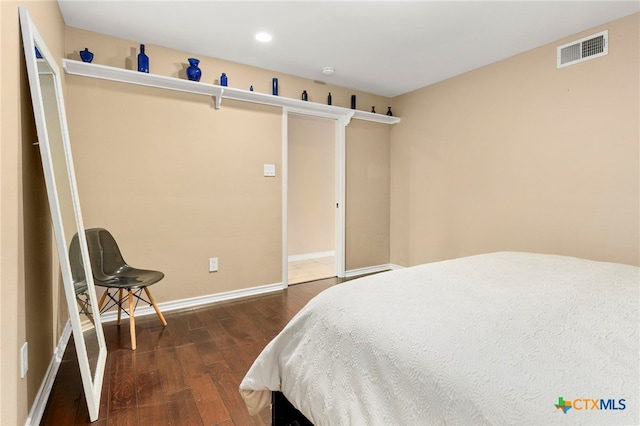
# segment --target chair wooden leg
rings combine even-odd
[[[118,308],[117,321],[117,325],[120,325],[121,321],[122,302],[123,294],[123,288],[119,289],[119,297]]]
[[[136,342],[135,319],[134,312],[135,306],[134,301],[134,297],[133,293],[131,289],[129,289],[129,306],[130,312],[129,310],[130,322],[130,332],[131,338],[132,350],[136,350]]]
[[[102,295],[99,302],[98,310],[101,310],[105,300],[108,294],[109,289],[107,288]]]
[[[155,310],[157,315],[161,321],[163,325],[164,326],[168,325],[160,310],[150,292],[147,287],[144,287],[145,292],[148,298]]]

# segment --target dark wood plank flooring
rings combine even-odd
[[[323,290],[344,281],[344,279],[332,278],[291,286],[285,291],[164,314],[169,326],[163,327],[155,315],[136,318],[137,350],[131,351],[128,318],[119,327],[113,322],[103,324],[108,351],[101,401],[99,419],[92,425],[270,425],[271,413],[267,408],[258,416],[250,417],[238,391],[240,382],[253,361],[265,346],[308,301]],[[73,341],[70,340],[62,361],[40,425],[90,425]]]

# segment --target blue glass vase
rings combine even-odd
[[[220,85],[223,86],[227,86],[228,84],[228,79],[226,73],[223,72],[221,75],[220,80]]]
[[[199,61],[199,59],[195,58],[188,58],[189,66],[186,70],[186,74],[188,79],[192,81],[199,81],[202,73],[200,68],[198,67]]]
[[[94,56],[94,54],[87,49],[89,48],[85,48],[84,50],[79,52],[81,58],[83,62],[88,62],[88,63],[92,62],[92,60]]]
[[[138,71],[141,72],[149,73],[149,59],[147,55],[145,53],[145,48],[144,44],[140,44],[140,52],[138,55]]]
[[[278,96],[278,78],[272,78],[272,95]]]

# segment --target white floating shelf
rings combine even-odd
[[[395,124],[401,121],[399,117],[390,116],[294,99],[245,90],[205,83],[141,72],[67,59],[63,59],[63,67],[66,73],[74,75],[83,76],[165,89],[205,95],[215,97],[215,107],[220,109],[221,99],[229,99],[289,108],[301,113],[306,113],[313,115],[346,119],[347,124],[352,118],[386,124]]]

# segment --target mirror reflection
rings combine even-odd
[[[61,81],[58,67],[25,8],[19,9],[25,55],[40,151],[60,264],[60,268],[69,314],[90,420],[95,421],[98,417],[104,369],[106,362],[106,347],[97,304],[92,272],[78,199],[65,115]]]
[[[72,238],[69,250],[69,255],[76,301],[78,306],[81,327],[84,338],[91,376],[95,378],[100,349],[100,346],[96,329],[96,319],[93,311],[94,307],[91,301],[89,289],[85,274],[85,269],[80,248],[78,234],[76,233]]]
[[[88,357],[91,376],[95,377],[99,346],[93,318],[91,301],[89,294],[77,233],[77,227],[69,177],[68,177],[66,156],[64,147],[53,71],[44,58],[37,58],[38,73],[43,102],[43,108],[49,141],[49,147],[53,169],[53,173],[60,210],[64,235],[64,239],[70,245],[67,249],[71,265],[74,288],[80,316],[80,321]]]

